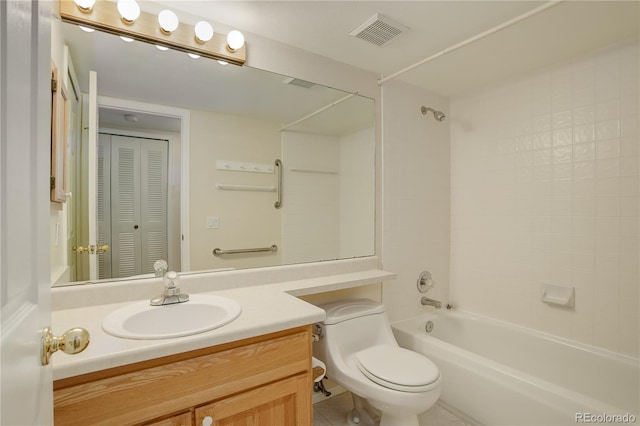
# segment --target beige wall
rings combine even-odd
[[[280,133],[279,124],[235,115],[192,110],[190,120],[190,198],[191,270],[252,267],[276,265],[281,263],[281,252],[221,256],[217,257],[212,254],[213,248],[234,249],[270,246],[274,244],[281,246],[281,211],[275,208],[276,194],[272,192],[234,191],[216,189],[216,183],[241,185],[276,186],[276,174],[255,173],[220,170],[216,170],[216,161],[221,160],[265,164],[273,164],[280,154]],[[206,229],[207,216],[219,217],[219,229]]]

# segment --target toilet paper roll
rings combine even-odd
[[[326,365],[321,361],[314,357],[312,359],[312,368],[314,371],[317,367],[318,368],[322,369],[322,374],[315,378],[313,382],[319,382],[325,377],[326,373]]]

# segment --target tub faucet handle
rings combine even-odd
[[[417,282],[417,288],[420,293],[425,293],[429,290],[435,285],[435,281],[432,278],[432,274],[428,271],[424,271],[420,273]]]

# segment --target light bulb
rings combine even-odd
[[[161,51],[165,51],[169,50],[169,48],[164,46],[158,45],[156,45],[156,48]]]
[[[158,17],[158,21],[162,32],[167,35],[170,34],[177,29],[179,24],[179,20],[176,14],[169,10],[164,10],[159,13]]]
[[[229,50],[233,52],[239,49],[244,45],[245,41],[243,34],[237,30],[233,30],[227,34],[227,46]]]
[[[80,29],[88,33],[91,33],[95,31],[93,28],[85,27],[87,26],[80,26],[82,25],[78,26]]]
[[[75,3],[78,9],[83,12],[87,13],[91,12],[95,4],[95,0],[74,0]]]
[[[121,39],[126,42],[129,43],[134,41],[134,39],[129,37],[121,36],[120,37]]]
[[[197,59],[200,58],[200,55],[195,54],[191,53],[188,53],[188,56],[193,59]]]
[[[195,38],[196,42],[200,44],[204,44],[212,38],[214,33],[213,28],[208,22],[200,21],[196,23],[194,30],[195,30]]]
[[[220,60],[216,61],[221,65],[228,65],[228,62],[226,61]]]
[[[117,9],[121,16],[121,19],[125,24],[130,25],[134,23],[136,19],[140,16],[140,8],[138,4],[135,0],[118,0],[117,5]]]

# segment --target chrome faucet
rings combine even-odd
[[[422,297],[421,302],[422,305],[427,305],[435,307],[436,309],[440,309],[441,307],[441,302],[436,300],[425,297]]]
[[[165,288],[162,295],[153,298],[149,301],[151,306],[157,306],[173,304],[186,302],[190,299],[188,294],[182,294],[179,287],[175,286],[178,279],[178,274],[174,271],[168,271],[163,278]]]

